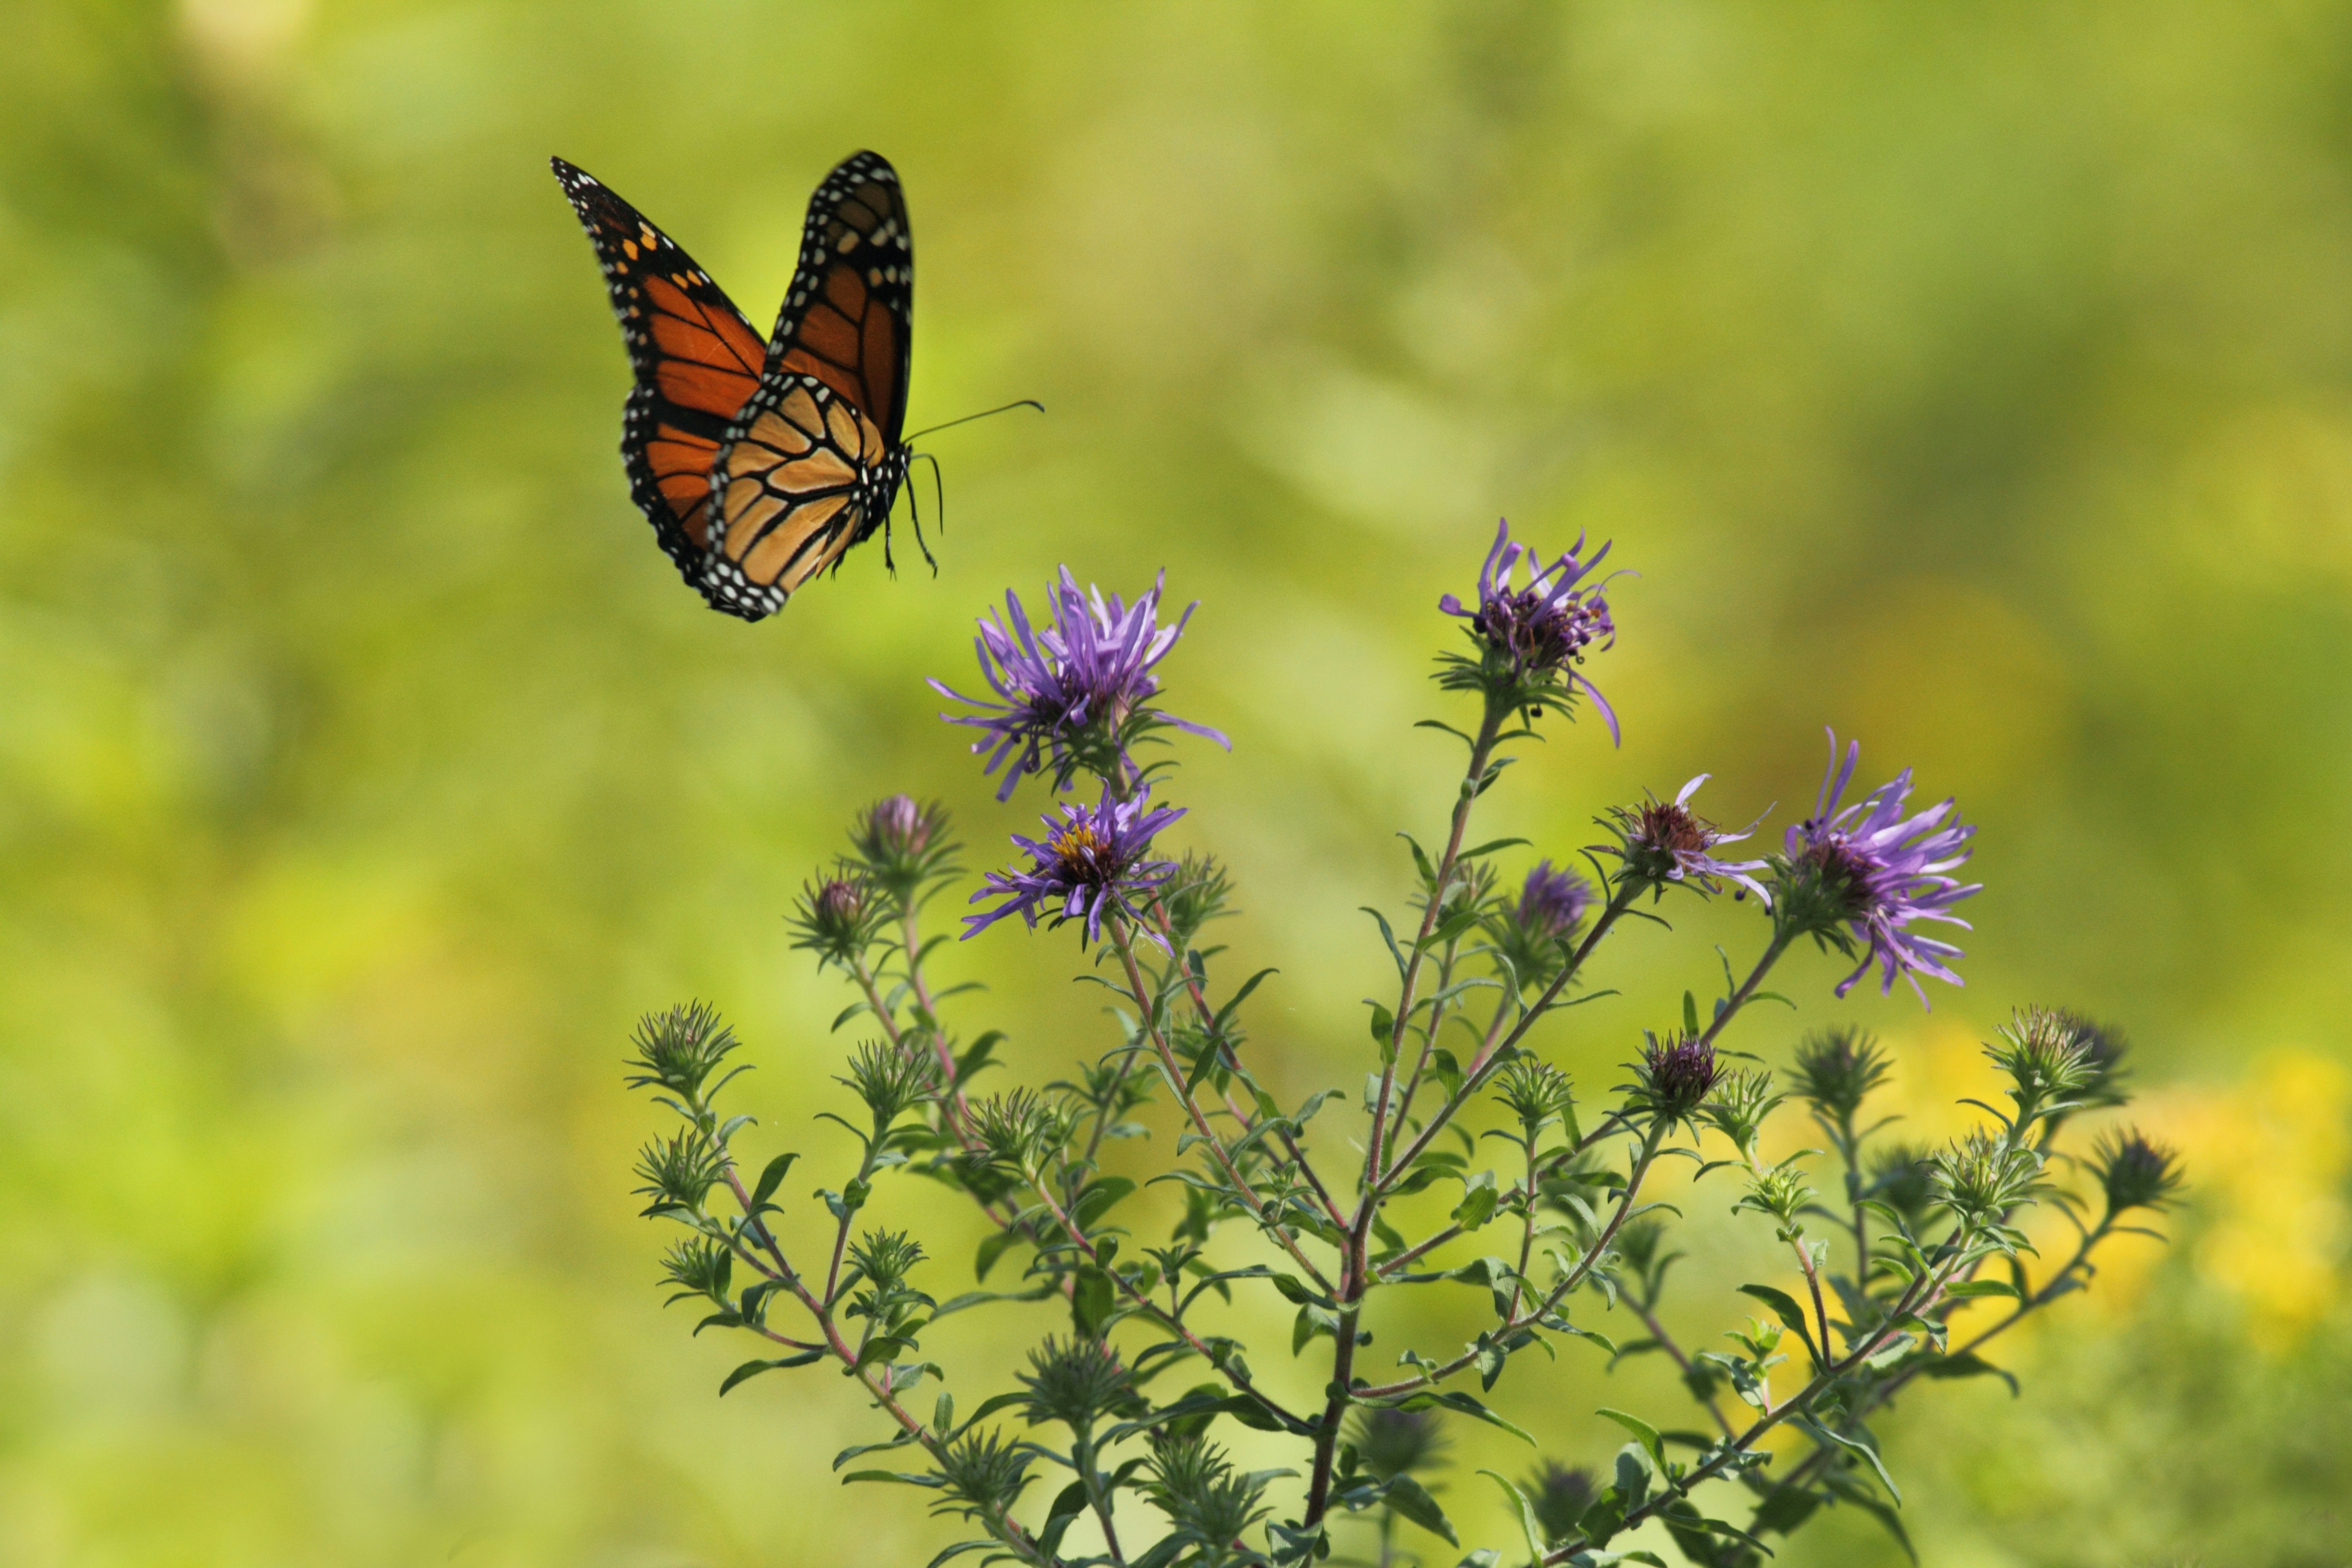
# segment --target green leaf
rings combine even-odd
[[[739,1366],[723,1381],[719,1392],[722,1397],[735,1386],[767,1371],[807,1365],[823,1360],[826,1352],[821,1349],[782,1358],[747,1362]]]
[[[1972,1351],[1927,1363],[1921,1367],[1922,1374],[1934,1379],[1957,1379],[1985,1375],[1997,1375],[2007,1384],[2013,1398],[2020,1394],[2018,1380],[2007,1371],[1985,1361]]]
[[[1739,1287],[1739,1291],[1769,1306],[1782,1323],[1799,1334],[1818,1366],[1822,1361],[1822,1351],[1814,1345],[1802,1308],[1789,1295],[1774,1288],[1751,1284]]]
[[[1860,1456],[1867,1462],[1897,1506],[1901,1506],[1903,1500],[1899,1490],[1874,1447],[1842,1436],[1811,1416],[1799,1415],[1793,1422],[1825,1446],[1833,1446]]]
[[[1115,1299],[1115,1288],[1108,1275],[1102,1270],[1089,1266],[1081,1268],[1075,1273],[1072,1303],[1074,1322],[1078,1331],[1090,1338],[1097,1337],[1113,1310]]]
[[[1637,1416],[1613,1408],[1603,1407],[1597,1410],[1597,1414],[1620,1425],[1638,1440],[1655,1466],[1658,1475],[1663,1478],[1668,1474],[1661,1436],[1656,1429]]]
[[[1370,1032],[1372,1038],[1381,1048],[1383,1061],[1391,1059],[1389,1053],[1393,1049],[1395,1022],[1393,1014],[1383,1005],[1375,1003],[1372,1006],[1370,1023]]]
[[[1944,1293],[1948,1299],[1961,1300],[1992,1297],[2016,1299],[2019,1293],[2011,1284],[1996,1280],[1959,1281],[1947,1287]]]
[[[1696,1037],[1702,1031],[1695,994],[1686,989],[1683,1000],[1685,1029],[1689,1036]]]
[[[983,1282],[992,1268],[1005,1251],[1023,1238],[1016,1231],[1007,1230],[982,1239],[978,1247],[975,1268],[975,1279]]]
[[[1539,1563],[1549,1549],[1549,1543],[1532,1502],[1517,1484],[1496,1470],[1482,1468],[1477,1473],[1493,1480],[1503,1491],[1520,1527],[1532,1561]]]
[[[756,1210],[776,1192],[797,1156],[796,1152],[786,1152],[777,1156],[769,1163],[761,1174],[751,1194],[751,1209]]]
[[[1436,1501],[1420,1483],[1409,1475],[1401,1474],[1390,1479],[1383,1490],[1384,1502],[1399,1516],[1440,1536],[1451,1545],[1459,1546],[1459,1541],[1454,1528]]]
[[[1498,1415],[1474,1396],[1459,1392],[1449,1391],[1441,1393],[1422,1392],[1412,1394],[1400,1403],[1399,1408],[1416,1411],[1435,1406],[1444,1408],[1471,1416],[1511,1434],[1533,1447],[1538,1446],[1535,1437],[1528,1431]]]
[[[1107,1211],[1137,1189],[1133,1180],[1118,1176],[1104,1176],[1088,1184],[1071,1206],[1071,1218],[1082,1229],[1089,1228]]]
[[[1478,1172],[1467,1182],[1464,1197],[1452,1212],[1450,1217],[1466,1232],[1473,1232],[1486,1226],[1495,1214],[1500,1198],[1495,1172],[1490,1169]]]
[[[1006,1037],[1002,1031],[990,1030],[982,1035],[956,1060],[952,1087],[961,1087],[987,1065],[993,1047]]]

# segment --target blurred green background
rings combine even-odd
[[[0,63],[0,1564],[623,1564],[920,1563],[945,1535],[907,1493],[835,1489],[822,1463],[875,1428],[832,1376],[781,1373],[715,1399],[740,1352],[663,1316],[625,1170],[654,1117],[619,1088],[623,1037],[638,1012],[699,994],[741,1026],[765,1137],[824,1162],[836,987],[787,952],[780,913],[856,807],[900,787],[946,797],[983,863],[1039,802],[996,805],[919,678],[970,679],[970,617],[1053,569],[1203,605],[1167,672],[1178,710],[1231,731],[1232,755],[1188,743],[1181,840],[1230,856],[1250,912],[1232,940],[1284,973],[1252,1005],[1256,1041],[1287,1091],[1348,1082],[1379,958],[1355,906],[1403,896],[1396,830],[1435,821],[1453,757],[1423,731],[1442,588],[1466,588],[1500,512],[1544,542],[1614,538],[1621,646],[1591,668],[1626,719],[1621,751],[1591,722],[1553,737],[1496,798],[1496,826],[1573,852],[1598,807],[1710,769],[1717,816],[1802,811],[1830,722],[1981,823],[1967,990],[1837,1008],[1826,959],[1794,963],[1802,1008],[1739,1042],[1777,1060],[1797,1027],[1856,1016],[1904,1053],[1894,1108],[1942,1131],[1979,1039],[2018,1002],[2071,1002],[2133,1034],[2149,1125],[2188,1151],[2196,1206],[2005,1355],[2027,1385],[1934,1388],[1885,1428],[1928,1563],[2342,1563],[2352,1531],[2352,1359],[2346,1288],[2352,731],[2352,4],[1138,5],[19,0]],[[787,279],[809,188],[857,146],[897,161],[921,243],[913,423],[1034,395],[1050,408],[936,436],[950,509],[936,579],[870,550],[756,628],[704,611],[655,552],[613,455],[626,370],[594,265],[544,161],[574,158],[669,227],[763,327]],[[1005,1022],[1027,1082],[1108,1043],[1066,942],[1001,929],[943,962],[993,988],[966,1023]],[[1600,1093],[1638,1030],[1756,936],[1727,910],[1622,945],[1623,1000],[1571,1016],[1547,1044]],[[1591,1462],[1622,1440],[1587,1412],[1637,1396],[1681,1420],[1670,1384],[1635,1364],[1612,1388],[1574,1348],[1523,1373],[1519,1405],[1560,1454]],[[1007,1316],[936,1336],[977,1395],[989,1355],[1045,1326]],[[1784,1561],[1899,1562],[1868,1521],[1831,1518]],[[1526,1460],[1466,1440],[1454,1505],[1475,1530],[1500,1530],[1466,1464]],[[1693,1285],[1739,1279],[1717,1194],[1695,1208],[1727,1251]],[[1694,1336],[1731,1314],[1691,1297]]]

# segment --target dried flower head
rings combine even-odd
[[[1765,859],[1728,861],[1716,858],[1715,850],[1724,845],[1743,841],[1753,833],[1756,824],[1736,833],[1724,831],[1689,808],[1690,798],[1711,775],[1703,773],[1688,780],[1670,803],[1650,796],[1638,807],[1611,807],[1608,824],[1619,834],[1619,844],[1596,847],[1621,858],[1626,876],[1648,885],[1661,897],[1667,884],[1686,885],[1709,895],[1720,891],[1723,881],[1729,881],[1769,905],[1770,894],[1751,874],[1766,868]]]
[[[1183,815],[1181,808],[1149,807],[1148,792],[1139,792],[1133,800],[1116,800],[1107,784],[1096,805],[1064,805],[1042,820],[1048,831],[1044,840],[1013,836],[1013,843],[1030,857],[1029,866],[989,873],[985,886],[970,900],[1001,900],[994,908],[965,918],[965,939],[1008,915],[1019,912],[1033,928],[1043,911],[1054,926],[1080,920],[1087,943],[1098,940],[1106,914],[1138,922],[1142,918],[1133,901],[1168,880],[1178,869],[1173,862],[1148,860],[1147,852],[1156,832]]]
[[[1813,816],[1787,830],[1784,856],[1775,859],[1785,929],[1832,942],[1850,956],[1860,947],[1863,961],[1835,989],[1843,997],[1875,963],[1883,968],[1883,994],[1902,975],[1927,1005],[1916,976],[1924,973],[1957,985],[1963,983],[1946,961],[1962,956],[1960,949],[1909,929],[1917,921],[1933,920],[1967,928],[1968,922],[1948,912],[1952,906],[1980,889],[1946,874],[1969,858],[1967,841],[1975,830],[1958,823],[1952,800],[1906,817],[1904,808],[1913,790],[1909,769],[1842,810],[1839,804],[1858,761],[1859,742],[1851,743],[1841,764],[1832,734],[1831,760]]]
[[[942,718],[982,731],[971,750],[987,756],[985,773],[1006,769],[997,798],[1007,799],[1024,774],[1051,771],[1057,788],[1066,788],[1080,771],[1107,778],[1133,776],[1132,744],[1155,729],[1171,727],[1230,746],[1223,733],[1146,705],[1160,688],[1152,671],[1181,637],[1194,605],[1171,627],[1158,624],[1164,574],[1132,605],[1093,586],[1081,591],[1066,565],[1046,592],[1051,624],[1034,627],[1017,595],[1008,590],[1003,616],[981,619],[976,647],[981,669],[996,700],[965,697],[935,679],[929,683],[943,696],[982,710]]]
[[[1614,625],[1600,584],[1586,581],[1609,552],[1606,543],[1588,560],[1579,560],[1584,540],[1547,566],[1534,548],[1511,540],[1505,519],[1480,572],[1477,607],[1468,608],[1450,592],[1440,598],[1442,613],[1468,620],[1467,633],[1479,656],[1446,655],[1439,679],[1447,689],[1482,690],[1494,708],[1506,711],[1552,707],[1570,713],[1578,692],[1590,697],[1617,741],[1621,736],[1617,718],[1599,689],[1576,668],[1596,642],[1602,650],[1613,644]],[[1514,582],[1523,563],[1527,570],[1524,587]]]

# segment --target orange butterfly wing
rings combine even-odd
[[[780,609],[789,595],[885,523],[908,462],[901,445],[910,361],[912,246],[903,192],[894,168],[878,154],[863,151],[838,164],[812,196],[799,263],[768,348],[760,390],[729,428],[714,464],[709,536],[712,553],[703,586],[713,605],[752,620]]]
[[[634,499],[652,522],[659,543],[689,584],[701,587],[709,557],[708,522],[712,468],[732,422],[758,389],[769,348],[725,294],[684,251],[622,198],[560,157],[551,163],[597,252],[636,376],[625,407],[622,447]]]

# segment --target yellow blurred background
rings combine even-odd
[[[970,618],[1053,570],[1203,604],[1166,674],[1176,710],[1231,732],[1233,754],[1186,742],[1180,840],[1231,857],[1248,913],[1230,940],[1282,973],[1252,1006],[1255,1041],[1287,1093],[1349,1081],[1379,956],[1356,905],[1403,898],[1399,830],[1433,823],[1454,758],[1423,731],[1439,591],[1468,588],[1498,513],[1545,543],[1615,539],[1620,647],[1591,668],[1626,721],[1622,750],[1591,722],[1553,736],[1494,797],[1496,827],[1572,854],[1599,808],[1707,770],[1717,816],[1809,805],[1828,723],[1980,824],[1966,990],[1833,1005],[1830,959],[1792,963],[1800,1014],[1759,1019],[1738,1044],[1780,1061],[1797,1029],[1851,1016],[1885,1030],[1903,1065],[1887,1108],[1947,1131],[1985,1035],[2019,1002],[2085,1007],[2132,1035],[2146,1124],[2186,1151],[2194,1205],[1999,1358],[2025,1380],[1928,1387],[1884,1427],[1927,1563],[2341,1563],[2352,1531],[2352,1318],[2346,1294],[2352,1045],[2352,4],[1742,5],[1697,0],[1509,5],[823,5],[728,0],[23,0],[0,40],[0,1565],[919,1563],[948,1534],[908,1492],[837,1489],[823,1464],[875,1426],[827,1373],[778,1373],[715,1398],[741,1351],[663,1313],[626,1168],[656,1119],[618,1083],[634,1016],[693,994],[718,1003],[750,1041],[757,1146],[840,1155],[820,1131],[841,992],[787,951],[781,912],[857,806],[898,788],[946,798],[983,865],[1039,802],[996,805],[920,678],[970,681]],[[836,158],[871,145],[902,170],[920,244],[912,424],[1031,395],[1049,407],[938,435],[949,507],[937,577],[870,549],[756,628],[706,612],[656,552],[613,453],[627,373],[593,263],[545,159],[575,159],[666,226],[764,327],[789,276],[807,193]],[[1008,1026],[1022,1082],[1109,1043],[1068,941],[1000,928],[942,963],[992,987],[961,1021]],[[1545,1043],[1598,1097],[1636,1035],[1756,936],[1727,910],[1616,955],[1624,1000],[1571,1015]],[[1687,1410],[1646,1363],[1607,1381],[1574,1349],[1521,1372],[1517,1406],[1557,1454],[1593,1463],[1619,1443],[1595,1405]],[[1720,1256],[1685,1267],[1684,1322],[1711,1336],[1754,1249],[1719,1191],[1692,1207]],[[971,1399],[1003,1384],[987,1363],[1047,1326],[1009,1309],[936,1336]],[[1830,1517],[1785,1562],[1899,1563],[1869,1520]],[[1529,1458],[1466,1436],[1448,1505],[1489,1539],[1502,1524],[1467,1466]],[[954,1215],[933,1289],[964,1289],[971,1226]]]

